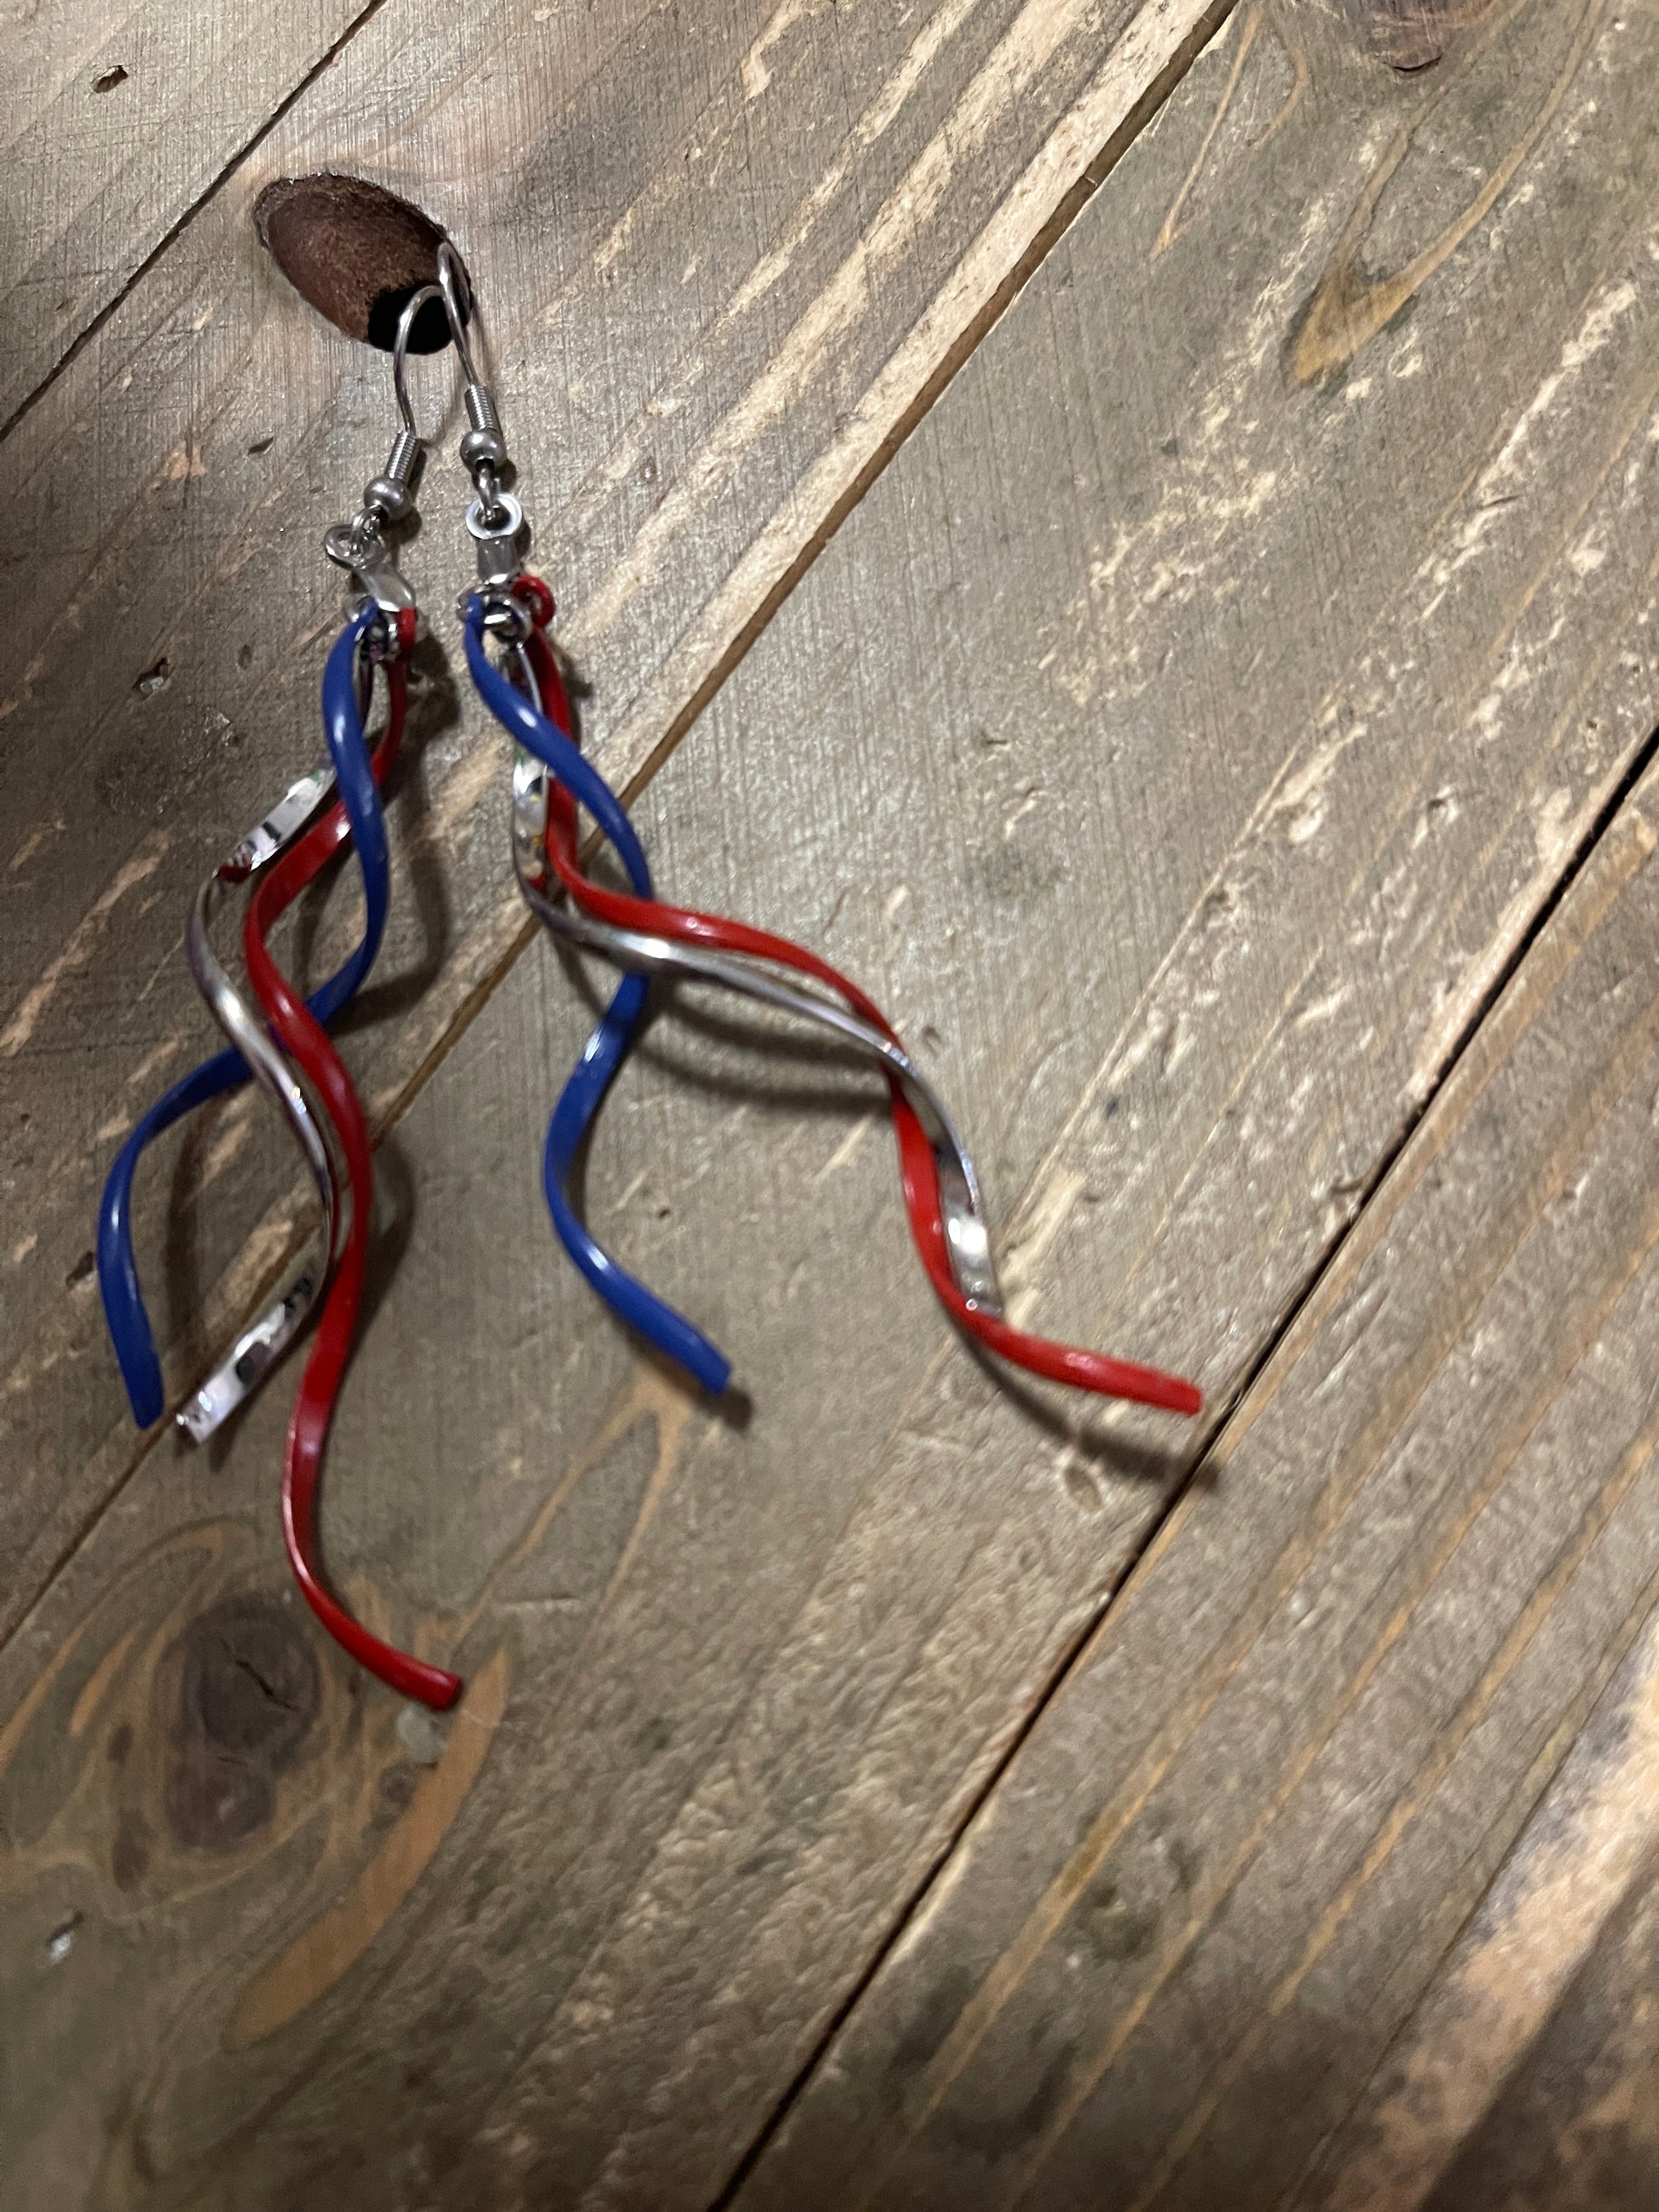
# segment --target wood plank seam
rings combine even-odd
[[[1054,1699],[1077,1670],[1111,1613],[1190,1510],[1218,1443],[1224,1442],[1269,1369],[1283,1358],[1305,1311],[1340,1272],[1351,1250],[1376,1226],[1370,1218],[1381,1188],[1448,1085],[1527,958],[1605,839],[1610,836],[1644,777],[1659,755],[1657,728],[1632,762],[1574,853],[1553,890],[1462,1031],[1434,1085],[1404,1126],[1395,1144],[1380,1157],[1354,1217],[1333,1243],[1225,1403],[1218,1407],[1191,1471],[1126,1561],[1097,1610],[1074,1639],[994,1764],[865,1967],[823,2028],[823,2033],[717,2198],[710,2212],[727,2212],[869,1988],[923,1913],[964,1840]],[[970,2006],[958,2026],[978,2021],[981,2033],[989,2024]],[[1631,1623],[1626,1648],[1640,1625]],[[1125,1813],[1114,1828],[1127,1824]]]
[[[1127,1069],[1136,1054],[1151,1048],[1144,1018],[1157,1001],[1159,987],[1174,969],[1187,934],[1176,936],[1139,1002],[1056,1138],[1018,1207],[1007,1231],[1009,1280],[1017,1284],[1026,1245],[1033,1241],[1044,1249],[1058,1232],[1059,1222],[1038,1220],[1050,1205],[1048,1186],[1073,1134],[1094,1109],[1100,1089],[1113,1071]],[[1194,908],[1193,918],[1224,884],[1241,848],[1296,796],[1298,786],[1330,766],[1348,741],[1340,738],[1310,759],[1300,742],[1291,745],[1279,772],[1267,785],[1234,848],[1217,869]],[[1469,494],[1500,468],[1526,425],[1524,416],[1489,441],[1487,460],[1473,467],[1442,509],[1436,529],[1443,528]],[[1498,994],[1489,988],[1474,1009],[1448,1036],[1436,1038],[1436,1053],[1413,1086],[1413,1098],[1431,1095],[1450,1068],[1452,1055],[1472,1034],[1470,1021]],[[1592,495],[1602,489],[1638,432],[1659,387],[1658,372],[1642,387],[1639,406],[1623,414],[1605,459],[1595,472]],[[1544,580],[1551,562],[1540,564],[1520,603],[1510,607],[1487,656],[1491,661],[1507,646]],[[1555,726],[1563,727],[1603,670],[1614,647],[1610,645],[1593,660]],[[1606,289],[1606,271],[1599,272],[1583,295],[1582,311],[1585,330],[1603,319],[1598,297]],[[1309,720],[1314,730],[1327,728],[1343,688],[1338,684],[1327,690]],[[1361,665],[1394,609],[1380,607],[1356,656]],[[1409,790],[1394,804],[1391,823],[1396,829],[1408,817],[1415,791]],[[1610,819],[1611,795],[1586,832],[1589,842]],[[1552,558],[1558,561],[1572,533],[1559,532]],[[1559,880],[1536,912],[1554,911]],[[1460,711],[1473,702],[1470,686],[1456,696]],[[1573,527],[1581,522],[1589,505],[1582,501],[1573,509]],[[1629,773],[1615,787],[1620,793],[1634,788]],[[1588,857],[1591,843],[1581,841],[1581,858]],[[1659,578],[1659,562],[1650,568],[1650,581]],[[1637,767],[1650,757],[1644,748]],[[1582,354],[1590,349],[1573,342]]]
[[[1158,9],[1139,15],[1112,54],[1104,87],[1093,83],[1064,118],[899,350],[861,398],[844,431],[816,460],[792,504],[817,510],[817,520],[781,567],[777,548],[793,539],[793,514],[775,518],[699,616],[702,630],[726,631],[726,641],[680,704],[664,716],[660,682],[641,695],[609,741],[630,763],[623,793],[631,798],[679,741],[841,526],[1090,204],[1103,182],[1231,14],[1237,0],[1213,0],[1158,60],[1168,33]],[[1078,172],[1028,238],[1019,242],[1026,199],[1046,197],[1049,169]],[[1142,86],[1127,106],[1111,113],[1125,77]],[[622,578],[606,580],[618,601],[632,595],[638,583]],[[723,618],[729,604],[747,610],[729,630]],[[848,264],[845,276],[862,285],[862,249],[857,267]],[[827,291],[808,313],[823,313],[830,305]],[[738,406],[751,407],[759,393],[751,390]],[[964,294],[974,302],[965,318],[961,310]],[[1082,146],[1092,137],[1096,150],[1085,155]]]
[[[1068,1867],[1066,1881],[1033,1916],[1033,1935],[1016,1946],[1018,1964],[1011,1952],[1008,1972],[987,1984],[980,2001],[968,2009],[933,2064],[935,2076],[953,2078],[973,2045],[984,2035],[1030,1963],[1070,1909],[1076,1891],[1091,1876],[1120,1833],[1137,1814],[1175,1754],[1173,1750],[1160,1752],[1161,1736],[1147,1749],[1145,1774],[1138,1768],[1130,1790],[1109,1805],[1091,1832],[1088,1854]],[[1245,1647],[1255,1632],[1250,1624],[1280,1601],[1299,1576],[1313,1548],[1346,1503],[1346,1488],[1339,1494],[1334,1476],[1314,1516],[1315,1532],[1293,1548],[1284,1571],[1274,1577],[1271,1589],[1261,1591],[1236,1632],[1219,1648],[1220,1668],[1197,1702],[1202,1710],[1195,1715],[1191,1702],[1169,1727],[1188,1733],[1219,1694],[1233,1662],[1231,1655]],[[1353,1224],[1323,1279],[1327,1303],[1364,1249],[1375,1248],[1410,1186],[1399,1184],[1373,1199]],[[1299,1354],[1297,1322],[1286,1330],[1274,1368],[1249,1399],[1223,1442],[1223,1451],[1233,1449],[1274,1395],[1279,1378],[1291,1369]],[[1651,832],[1644,817],[1636,813],[1620,817],[1638,833],[1613,876],[1611,890],[1603,885],[1603,906],[1648,853]],[[1419,1151],[1415,1161],[1417,1181],[1438,1154],[1455,1125],[1479,1097],[1482,1077],[1469,1097],[1459,1102],[1459,1117],[1443,1116],[1429,1152]],[[1520,1407],[1504,1462],[1513,1459],[1530,1430],[1533,1417]],[[1165,1516],[1146,1553],[1147,1563],[1168,1545],[1177,1515]],[[1398,1611],[1369,1664],[1374,1669],[1404,1622]],[[1379,1440],[1363,1434],[1349,1457],[1367,1464]],[[1513,1001],[1519,1008],[1508,1027],[1526,1027],[1531,1010]],[[1576,957],[1582,943],[1557,946],[1565,965]],[[1452,1530],[1450,1540],[1454,1545],[1466,1528],[1470,1515],[1466,1510]],[[1465,1304],[1471,1312],[1480,1293],[1478,1288],[1466,1285]],[[1180,1518],[1191,1509],[1190,1486],[1180,1503]],[[1345,1694],[1345,1708],[1363,1684],[1355,1682]],[[1396,1426],[1397,1418],[1391,1409],[1387,1420],[1389,1430]],[[1498,1477],[1494,1474],[1486,1488],[1489,1491]],[[1449,1084],[1456,1074],[1449,1070]]]

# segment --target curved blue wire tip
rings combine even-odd
[[[161,1370],[140,1286],[131,1238],[131,1192],[139,1158],[152,1141],[184,1115],[245,1082],[249,1072],[239,1052],[227,1048],[177,1082],[134,1124],[112,1167],[100,1204],[96,1249],[97,1272],[106,1319],[134,1419],[143,1428],[161,1419],[165,1402]],[[331,651],[322,680],[324,729],[362,875],[367,919],[362,939],[346,961],[307,1000],[313,1015],[325,1024],[351,1000],[373,967],[383,936],[390,896],[389,862],[383,815],[372,770],[356,688],[357,652],[377,613],[371,604],[349,620]]]
[[[599,1243],[581,1219],[569,1193],[575,1168],[611,1085],[637,1041],[645,1018],[649,986],[645,975],[625,975],[568,1079],[550,1120],[543,1155],[543,1187],[555,1230],[574,1265],[619,1318],[681,1366],[704,1390],[719,1396],[730,1382],[731,1363],[696,1326],[629,1273]],[[470,672],[484,704],[514,738],[537,757],[596,822],[620,859],[635,893],[644,898],[655,896],[646,855],[621,801],[572,740],[492,665],[484,648],[483,601],[474,593],[467,603],[465,635]]]

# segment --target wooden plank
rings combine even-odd
[[[550,961],[519,965],[383,1147],[397,1268],[358,1365],[330,1482],[330,1557],[378,1617],[466,1665],[475,1686],[440,1752],[319,1646],[316,1714],[296,1750],[280,1712],[183,1700],[187,1651],[229,1648],[303,1710],[294,1638],[222,1605],[282,1600],[269,1493],[281,1405],[259,1406],[218,1467],[153,1453],[0,1659],[11,1871],[3,1956],[40,2022],[9,2124],[41,2188],[170,2200],[704,2203],[719,2192],[1192,1464],[1153,1426],[1050,1425],[978,1374],[942,1334],[902,1249],[884,1142],[646,1070],[629,1086],[594,1168],[596,1218],[732,1346],[757,1403],[747,1428],[727,1427],[639,1370],[552,1253],[533,1194],[531,1142],[583,1024]],[[960,1100],[999,1197],[1027,1186],[1012,1242],[1031,1309],[1072,1334],[1200,1360],[1219,1394],[1249,1370],[1647,733],[1654,584],[1645,25],[1594,47],[1594,118],[1557,12],[1531,9],[1468,48],[1443,93],[1390,81],[1350,27],[1288,50],[1245,16],[865,501],[645,799],[665,884],[805,929],[886,994]],[[1426,270],[1410,325],[1369,339],[1339,390],[1287,379],[1283,351],[1365,198],[1393,128],[1418,127],[1386,217],[1408,261],[1443,234],[1444,171],[1520,140],[1565,80],[1517,191]],[[205,1837],[187,1782],[229,1763],[240,1790]],[[1619,202],[1571,195],[1579,163],[1632,172]],[[729,1083],[743,1068],[661,1042]]]
[[[1653,2094],[1659,2039],[1650,1995],[1659,1947],[1653,1808],[1659,1776],[1659,1622],[1652,1619],[1528,1822],[1498,1878],[1352,2112],[1324,2146],[1296,2202],[1329,2208],[1463,2207],[1480,2212],[1525,2205],[1637,2207],[1653,2201],[1659,2104]]]
[[[0,425],[9,425],[84,333],[297,93],[374,9],[371,0],[307,0],[267,12],[224,8],[206,0],[137,0],[118,11],[84,0],[40,9],[31,0],[14,0],[3,15],[7,62],[0,92],[0,146],[6,149],[8,257],[0,287]]]
[[[1185,1501],[969,1832],[938,1897],[853,2014],[738,2203],[746,2206],[1091,2204],[1146,2207],[1278,2205],[1407,2014],[1659,1595],[1659,1479],[1650,1352],[1659,1303],[1654,1099],[1659,1092],[1659,995],[1648,950],[1659,915],[1659,773],[1650,773],[1467,1054]],[[1498,1921],[1466,1975],[1484,2010],[1448,1998],[1442,2019],[1458,2051],[1454,2097],[1478,2098],[1489,2033],[1523,2049],[1541,1999]],[[1620,1889],[1646,1856],[1651,1823],[1632,1809],[1622,1832],[1602,1822],[1556,1840],[1552,1875],[1575,1897],[1534,1939],[1568,1950],[1603,1881]],[[1336,2166],[1305,2201],[1403,2208],[1422,2201],[1434,2174]],[[1433,2149],[1428,2101],[1402,2084],[1397,2124]],[[1627,1742],[1639,1785],[1650,1724]]]
[[[0,1453],[29,1474],[0,1507],[7,1629],[136,1462],[83,1263],[100,1180],[142,1093],[183,1065],[199,1018],[173,947],[199,869],[314,751],[316,657],[335,595],[315,540],[385,452],[385,361],[358,359],[302,315],[258,256],[247,209],[268,175],[332,163],[375,172],[455,225],[490,305],[501,388],[529,506],[574,615],[566,634],[595,688],[588,719],[609,771],[627,783],[669,744],[1176,70],[1217,0],[944,0],[923,15],[733,7],[690,46],[665,38],[660,0],[566,15],[520,4],[492,20],[490,45],[450,6],[404,0],[382,9],[131,294],[4,446],[21,531],[9,550],[0,720],[9,724],[14,801],[0,1054],[14,1109],[2,1172],[31,1190],[0,1316]],[[503,750],[434,674],[422,776],[407,795],[396,934],[367,1079],[380,1117],[392,1117],[524,941],[498,830]],[[213,1216],[167,1318],[189,1328],[169,1370],[180,1391],[272,1272],[297,1218],[279,1147],[262,1147],[243,1107],[198,1160]],[[454,470],[435,469],[419,567],[434,608],[471,572]],[[155,1278],[165,1241],[154,1202],[140,1243]],[[687,177],[697,204],[695,246],[686,246]]]

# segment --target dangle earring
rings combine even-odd
[[[410,328],[422,308],[442,295],[427,285],[403,309],[393,349],[393,387],[401,422],[385,471],[367,486],[361,512],[325,532],[323,549],[354,586],[343,626],[326,660],[321,705],[330,764],[301,777],[207,878],[187,919],[185,949],[192,975],[229,1046],[173,1085],[134,1126],[111,1170],[100,1209],[96,1261],[105,1314],[135,1420],[147,1427],[164,1412],[162,1376],[138,1280],[131,1235],[131,1189],[140,1156],[157,1135],[198,1107],[253,1078],[281,1112],[317,1185],[322,1215],[319,1246],[275,1305],[256,1321],[175,1417],[181,1433],[203,1442],[252,1393],[320,1305],[318,1332],[302,1376],[288,1433],[282,1489],[283,1540],[297,1583],[322,1625],[354,1658],[401,1693],[444,1709],[459,1694],[460,1679],[380,1642],[349,1614],[324,1583],[316,1552],[315,1494],[324,1448],[352,1344],[362,1289],[372,1213],[373,1158],[362,1105],[325,1028],[354,996],[374,964],[389,904],[389,858],[380,793],[400,750],[406,711],[406,658],[416,638],[417,610],[387,535],[415,517],[413,491],[426,445],[416,428],[404,380]],[[366,916],[362,939],[344,963],[307,1000],[276,965],[266,942],[278,918],[348,844],[361,870]],[[258,1012],[246,1002],[212,949],[210,924],[228,894],[251,884],[241,929],[245,966]],[[386,675],[386,720],[371,750],[364,726],[377,666]]]
[[[620,800],[578,748],[559,668],[547,636],[555,606],[547,585],[521,570],[522,508],[501,486],[507,459],[497,410],[468,349],[472,290],[453,247],[440,246],[438,275],[465,381],[470,428],[460,448],[476,490],[465,520],[477,546],[478,585],[463,608],[468,671],[486,707],[516,741],[512,833],[514,870],[526,902],[554,935],[603,956],[626,972],[552,1113],[543,1153],[544,1190],[556,1232],[576,1267],[618,1316],[716,1395],[730,1381],[729,1361],[694,1325],[628,1273],[592,1235],[570,1196],[574,1169],[609,1089],[641,1032],[653,974],[734,991],[813,1024],[871,1054],[887,1077],[905,1206],[921,1261],[939,1298],[960,1327],[996,1355],[1042,1377],[1190,1416],[1202,1405],[1195,1385],[1163,1371],[1042,1340],[1012,1327],[1005,1316],[980,1189],[971,1160],[940,1097],[873,1001],[816,954],[769,933],[658,901],[643,848]],[[588,813],[622,863],[632,895],[605,888],[581,872],[577,850],[578,808]],[[485,650],[494,635],[507,673]]]

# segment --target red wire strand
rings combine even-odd
[[[244,920],[243,946],[249,980],[276,1038],[317,1091],[335,1127],[345,1164],[352,1207],[349,1225],[298,1390],[288,1433],[283,1478],[283,1526],[289,1559],[300,1588],[321,1625],[353,1658],[396,1692],[441,1711],[453,1705],[464,1686],[459,1677],[382,1642],[351,1616],[325,1587],[316,1553],[316,1494],[324,1451],[354,1339],[362,1293],[371,1221],[374,1170],[366,1117],[354,1085],[326,1033],[277,966],[265,942],[275,922],[351,834],[343,804],[339,802],[257,884]],[[388,723],[370,762],[375,784],[383,785],[401,744],[406,709],[406,675],[401,661],[388,662]]]
[[[941,1212],[936,1159],[927,1137],[896,1074],[889,1074],[890,1103],[899,1149],[903,1197],[918,1254],[936,1294],[961,1327],[996,1354],[1030,1372],[1100,1395],[1139,1402],[1188,1416],[1201,1410],[1202,1395],[1193,1382],[1161,1370],[1031,1335],[969,1304],[951,1272]],[[556,782],[550,787],[546,850],[561,883],[585,909],[613,926],[641,930],[690,944],[759,957],[812,976],[839,992],[849,1007],[902,1048],[902,1042],[878,1007],[855,985],[811,951],[750,925],[614,891],[581,873],[577,858],[575,803]],[[563,735],[572,735],[571,717],[557,664],[543,632],[552,614],[552,595],[540,579],[525,578],[519,592],[535,623],[526,645],[543,702]]]

